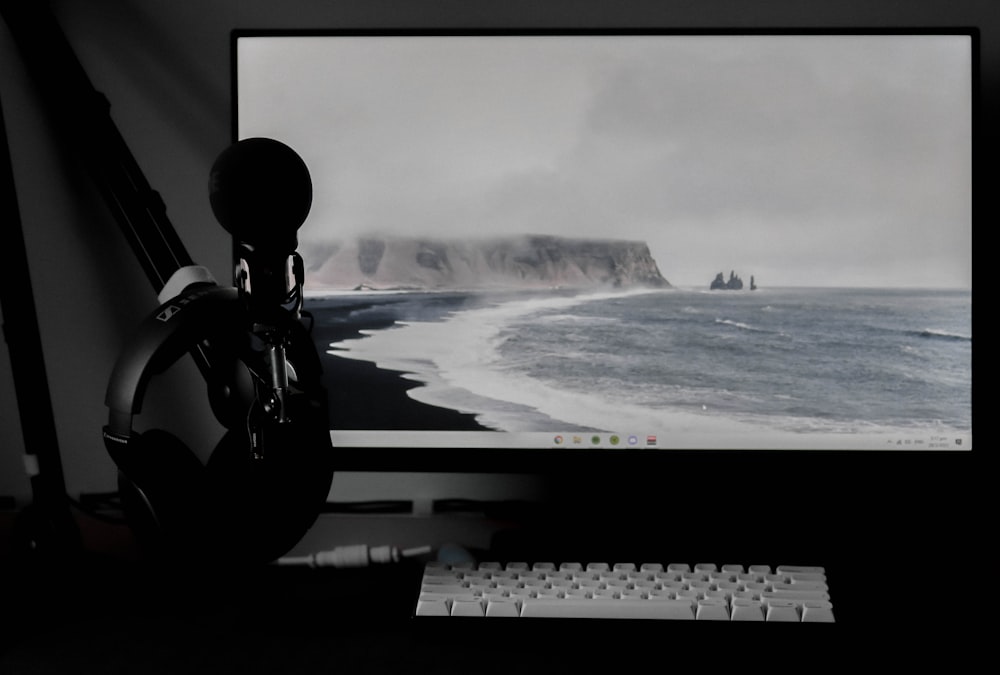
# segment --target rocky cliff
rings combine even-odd
[[[645,243],[636,241],[570,238],[535,235],[473,239],[444,239],[389,237],[369,237],[328,244],[322,247],[303,247],[302,252],[309,265],[306,275],[306,289],[321,289],[369,287],[379,289],[407,288],[420,289],[532,287],[669,287]]]

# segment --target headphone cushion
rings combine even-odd
[[[229,431],[220,442],[206,465],[210,489],[211,511],[226,525],[216,542],[240,553],[240,557],[250,562],[267,562],[282,556],[295,546],[315,521],[328,499],[333,473],[329,451],[329,432],[325,426],[292,424],[274,425],[267,430],[271,437],[265,444],[265,455],[255,458],[251,453],[249,435],[244,431]]]
[[[159,552],[184,553],[176,548],[182,541],[188,549],[202,545],[210,538],[215,525],[207,512],[207,484],[205,467],[193,452],[177,437],[163,430],[153,429],[133,436],[129,443],[128,458],[120,464],[119,485],[126,515],[141,544]]]

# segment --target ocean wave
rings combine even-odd
[[[918,337],[930,339],[953,341],[972,341],[972,336],[948,331],[933,329],[926,329],[914,332]]]
[[[389,329],[364,332],[365,339],[330,343],[328,354],[373,362],[379,367],[408,373],[407,378],[426,385],[406,392],[415,400],[477,414],[480,422],[494,428],[514,431],[537,430],[553,420],[580,428],[595,429],[650,428],[664,426],[667,412],[610,400],[598,392],[572,392],[524,375],[509,372],[510,364],[499,352],[505,330],[510,324],[541,312],[562,310],[580,304],[662,291],[656,289],[520,299],[493,306],[456,312],[441,321],[400,323]],[[692,426],[696,420],[680,413],[670,413],[671,425]],[[521,412],[519,417],[510,413],[515,406]]]
[[[695,306],[679,296],[672,303],[653,296],[624,303],[613,302],[630,296],[677,291],[647,290],[566,295],[529,295],[461,309],[430,320],[400,322],[388,329],[365,331],[364,338],[330,343],[331,355],[371,361],[379,367],[402,372],[424,385],[406,392],[417,401],[475,414],[480,423],[495,429],[518,432],[581,429],[618,432],[667,429],[679,433],[865,433],[931,425],[924,417],[909,419],[899,414],[870,414],[871,409],[821,397],[838,390],[840,369],[825,375],[834,379],[809,379],[811,371],[796,359],[737,361],[726,357],[747,351],[704,352],[720,334],[729,341],[785,347],[787,334],[758,315],[719,317],[714,321],[674,321],[678,314],[697,314]],[[619,348],[619,335],[597,325],[594,332],[580,331],[581,341],[592,337],[604,351],[580,350],[576,342],[564,338],[578,323],[590,325],[622,321],[632,346],[641,345],[642,350]],[[813,314],[785,312],[797,321],[789,333],[810,335],[815,326]],[[933,339],[972,340],[956,333],[911,328],[907,333]],[[837,343],[811,347],[814,358],[841,353]],[[778,368],[771,379],[750,380],[771,366]],[[606,314],[584,304],[610,300]],[[738,337],[745,331],[768,334],[761,340]],[[634,357],[635,362],[608,364],[609,358]],[[694,350],[687,338],[701,339],[702,351]],[[551,330],[563,323],[573,323],[568,331]],[[558,360],[545,357],[556,344]],[[817,395],[824,401],[819,408],[811,402]],[[678,343],[680,351],[665,355]]]
[[[730,326],[744,330],[755,332],[767,332],[762,329],[754,327],[743,322],[727,319],[716,318],[715,323],[722,325]]]

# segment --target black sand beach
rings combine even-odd
[[[465,294],[433,294],[429,303],[427,294],[418,294],[422,299],[407,294],[369,295],[343,295],[307,299],[305,310],[314,312],[315,322],[312,334],[323,365],[323,379],[328,389],[331,428],[345,430],[381,429],[386,430],[438,430],[459,431],[490,430],[477,422],[474,415],[419,402],[407,395],[406,391],[422,385],[403,377],[403,372],[379,368],[374,363],[329,354],[331,343],[365,338],[361,331],[389,329],[398,321],[442,319],[449,311],[461,308],[468,299]]]

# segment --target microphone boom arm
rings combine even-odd
[[[159,193],[151,187],[112,118],[108,99],[93,86],[46,2],[0,0],[0,8],[26,67],[41,95],[61,141],[72,148],[83,162],[156,293],[160,292],[178,270],[193,266],[193,262],[166,213],[166,207]],[[196,348],[190,352],[203,376],[209,380],[211,367],[204,350]]]

